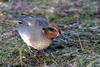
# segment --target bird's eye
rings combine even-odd
[[[17,23],[22,24],[24,24],[20,21]]]

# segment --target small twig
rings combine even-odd
[[[23,67],[22,55],[22,48],[20,48],[19,51],[19,56],[21,67]]]
[[[82,50],[84,49],[83,46],[83,45],[80,38],[80,37],[78,32],[78,38],[79,44]]]
[[[22,61],[23,56],[22,52],[24,45],[22,45],[19,49],[19,58],[21,66],[22,67],[23,67],[23,59]]]

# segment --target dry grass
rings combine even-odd
[[[77,11],[78,17],[78,19],[76,19],[75,15],[67,15],[69,16],[64,15],[60,12],[62,14],[56,13],[51,13],[49,12],[45,13],[45,11],[47,9],[41,9],[44,7],[40,7],[41,5],[43,6],[45,2],[45,0],[43,3],[38,1],[38,2],[36,0],[35,6],[39,7],[41,11],[40,13],[44,15],[45,14],[45,15],[48,19],[54,23],[58,24],[61,28],[61,33],[62,33],[52,44],[49,48],[43,51],[40,51],[38,54],[37,51],[33,50],[33,53],[31,53],[26,45],[20,37],[18,33],[17,32],[17,26],[18,24],[16,20],[15,22],[15,18],[11,17],[11,14],[7,13],[7,10],[6,12],[2,11],[0,11],[0,67],[7,67],[5,66],[12,67],[42,67],[46,66],[55,67],[100,67],[100,40],[99,36],[97,39],[97,35],[100,34],[100,19],[96,17],[98,16],[94,14],[85,13],[87,14],[82,14],[78,12]],[[60,6],[56,4],[49,4],[49,6],[45,8],[49,8],[51,6]],[[41,4],[37,6],[38,3],[42,3]],[[88,9],[90,9],[90,7],[85,8]],[[84,8],[83,8],[84,10],[86,9]],[[92,9],[95,7],[91,8]],[[43,52],[42,54],[40,53]]]

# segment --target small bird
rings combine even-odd
[[[40,16],[34,16],[36,17],[32,16],[27,16],[23,15],[19,17],[16,18],[20,19],[20,21],[18,27],[18,32],[21,37],[25,43],[26,43],[28,47],[32,47],[37,50],[41,50],[45,49],[51,44],[52,40],[58,36],[59,34],[59,30],[58,26],[52,23],[49,23],[46,18],[44,18]]]

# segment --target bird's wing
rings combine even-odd
[[[31,46],[35,48],[36,49],[40,50],[48,47],[51,42],[50,40],[43,36],[42,32],[41,34],[41,29],[36,29],[29,26],[28,26],[21,24],[20,24],[18,28],[18,31],[21,37],[28,46]]]
[[[39,16],[33,16],[21,14],[17,14],[19,15],[14,15],[14,16],[16,19],[25,23],[29,23],[27,22],[34,24],[34,23],[42,27],[47,27],[48,25],[48,20],[46,18]]]
[[[23,36],[23,35],[29,38],[32,37],[35,39],[38,39],[36,38],[41,36],[41,31],[43,30],[35,28],[21,24],[19,24],[18,29],[18,31],[22,38]],[[37,37],[37,35],[38,35],[38,36]]]

